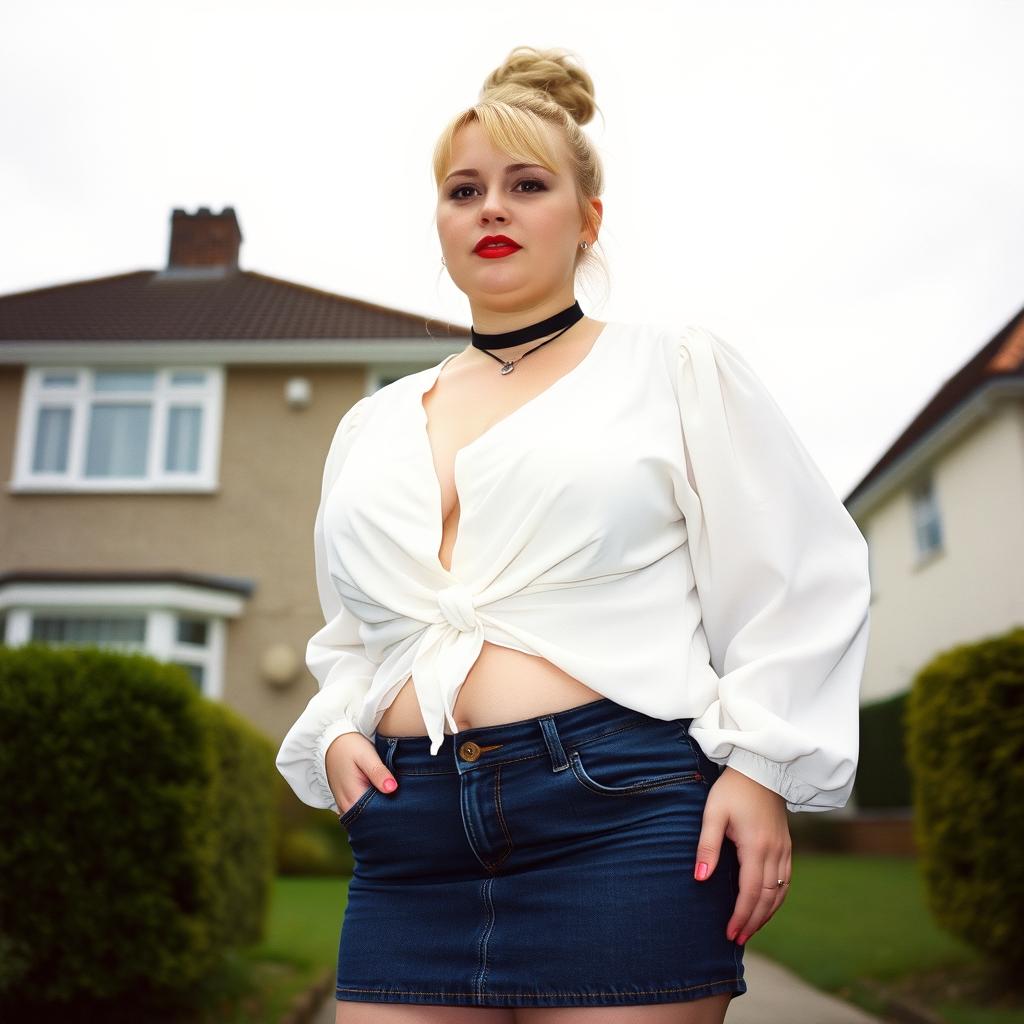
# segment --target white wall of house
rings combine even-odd
[[[914,468],[897,486],[866,511],[851,510],[868,540],[874,594],[871,609],[871,636],[862,690],[864,704],[907,690],[919,669],[938,652],[956,644],[975,641],[1024,623],[1024,401],[1006,396],[983,407],[967,427]],[[921,527],[922,505],[915,507],[914,486],[930,473],[941,543],[938,549],[922,554],[920,537],[931,532]]]

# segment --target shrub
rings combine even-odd
[[[0,987],[1,1007],[38,1006],[28,1019],[42,1020],[44,1006],[104,1007],[93,1019],[115,1020],[119,1006],[139,1019],[178,1004],[186,1006],[231,955],[232,947],[250,945],[262,937],[273,877],[275,752],[268,739],[225,706],[201,698],[185,669],[141,654],[122,654],[94,647],[55,648],[35,643],[0,649]]]
[[[1017,628],[1003,635],[951,648],[936,657],[914,678],[907,707],[907,747],[913,780],[915,838],[919,848],[930,909],[938,924],[985,954],[991,962],[1013,971],[1024,964],[1024,949],[1014,932],[1024,918],[1024,733],[1024,628]]]

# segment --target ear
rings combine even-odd
[[[597,241],[596,235],[599,233],[600,227],[603,220],[603,205],[602,200],[598,197],[591,197],[588,201],[595,211],[597,215],[594,229],[595,237],[591,244]],[[586,228],[586,223],[580,226]]]

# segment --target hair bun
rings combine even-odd
[[[527,46],[518,46],[511,51],[500,66],[487,76],[479,97],[497,98],[496,93],[526,89],[541,91],[567,111],[577,124],[584,125],[592,119],[595,111],[593,80],[572,52],[561,48],[539,49]]]

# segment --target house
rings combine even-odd
[[[949,377],[845,499],[845,504],[867,539],[872,583],[871,636],[862,690],[862,703],[869,703],[907,691],[916,673],[940,650],[1000,633],[1024,623],[1024,401],[1024,309],[1014,317],[958,371]]]
[[[173,210],[167,266],[0,296],[0,449],[7,486],[0,500],[0,636],[4,642],[90,643],[144,652],[185,667],[204,696],[225,701],[272,737],[281,737],[314,692],[304,662],[305,640],[323,624],[314,581],[312,531],[326,453],[339,419],[356,400],[404,374],[428,367],[465,345],[468,329],[239,268],[241,230],[232,206],[215,214],[203,206],[194,213]]]

